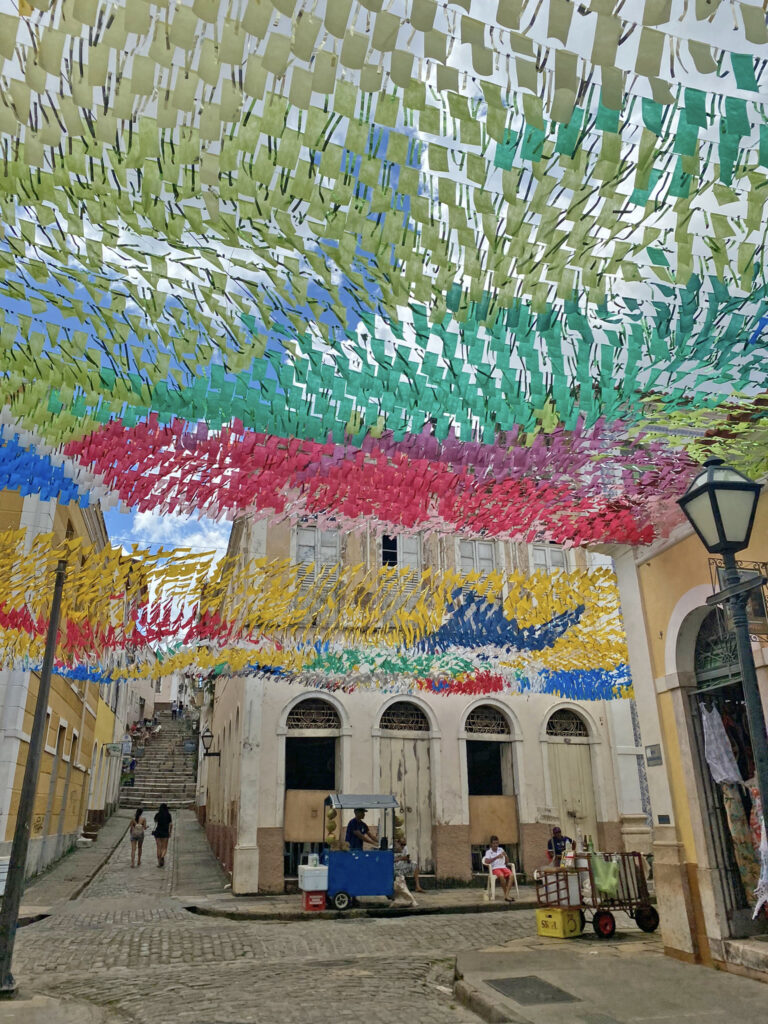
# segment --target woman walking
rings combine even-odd
[[[154,817],[155,827],[153,834],[156,840],[158,867],[163,867],[172,828],[172,818],[166,803],[162,803]]]
[[[129,830],[131,850],[131,868],[141,865],[142,852],[144,836],[148,826],[146,820],[143,816],[143,808],[138,808],[134,817],[131,821],[129,826]]]

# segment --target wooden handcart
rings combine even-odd
[[[599,938],[612,938],[616,928],[615,911],[623,911],[633,919],[641,930],[649,933],[655,931],[659,924],[659,913],[651,903],[641,853],[576,853],[572,865],[545,869],[541,872],[537,886],[537,901],[542,906],[579,909],[582,930],[590,920]]]

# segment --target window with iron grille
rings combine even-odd
[[[331,704],[324,700],[317,698],[309,698],[294,706],[289,713],[286,724],[288,729],[328,729],[338,730],[341,725],[337,711]]]
[[[409,701],[398,701],[389,706],[383,713],[380,722],[380,729],[386,731],[410,731],[429,732],[429,723],[427,717],[421,708]]]
[[[511,730],[508,720],[499,710],[491,705],[481,705],[471,711],[467,718],[464,731],[469,734],[510,734]]]
[[[547,724],[546,735],[560,737],[588,737],[589,733],[585,722],[577,713],[569,709],[559,709],[552,714]]]
[[[736,637],[732,631],[727,612],[719,607],[710,611],[700,626],[695,645],[695,660],[694,664],[697,681],[701,686],[714,681],[719,683],[727,677],[740,678]]]

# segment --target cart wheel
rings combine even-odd
[[[336,893],[332,900],[334,908],[342,912],[350,907],[351,900],[349,895],[345,892],[341,891],[341,892]]]
[[[653,932],[658,928],[660,921],[659,915],[655,907],[648,905],[637,907],[635,914],[635,920],[639,928],[644,932],[649,933]]]
[[[583,933],[585,929],[586,925],[586,916],[584,911],[580,909],[579,911],[580,927],[581,932]]]
[[[616,923],[613,914],[608,911],[600,910],[595,913],[593,919],[593,928],[599,938],[609,939],[613,937],[616,927]]]

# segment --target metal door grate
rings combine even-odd
[[[691,716],[695,741],[696,766],[704,794],[707,828],[714,865],[720,879],[728,920],[732,925],[737,911],[743,911],[749,906],[734,853],[727,817],[720,787],[714,783],[704,753],[704,738],[700,704],[703,691],[696,691],[690,695]],[[726,698],[742,701],[741,686],[729,686],[714,693],[710,689],[706,697],[717,703]]]

